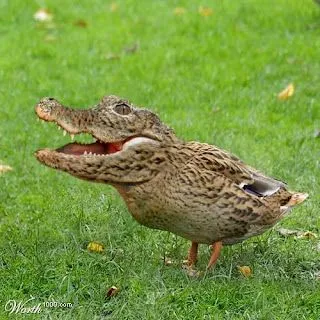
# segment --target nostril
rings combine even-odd
[[[47,99],[51,101],[55,99],[51,97],[50,97]]]

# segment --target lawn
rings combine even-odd
[[[12,1],[0,0],[0,160],[14,169],[0,176],[0,319],[42,318],[49,319],[320,319],[320,239],[299,239],[281,236],[276,230],[280,227],[312,232],[320,237],[320,140],[316,133],[320,128],[320,7],[311,0],[269,0],[165,1],[131,0],[111,2],[99,0],[89,1]],[[33,156],[35,150],[45,147],[56,147],[71,141],[52,125],[37,123],[33,108],[42,96],[52,96],[67,104],[82,108],[96,104],[102,95],[116,94],[154,111],[184,139],[211,143],[230,151],[260,170],[286,181],[293,190],[308,192],[311,197],[274,228],[263,235],[224,249],[216,267],[198,277],[189,277],[180,266],[189,246],[187,241],[168,233],[149,229],[137,224],[114,189],[102,184],[92,184],[40,165]],[[40,315],[10,314],[4,309],[8,300],[25,301],[32,298],[29,306],[50,301],[73,304],[72,308],[42,306]],[[36,22],[33,16],[42,7],[48,8],[52,16],[52,22]],[[197,268],[203,272],[210,255],[208,246],[202,245]],[[294,83],[295,92],[288,100],[279,100],[277,96],[289,83]],[[88,252],[87,246],[93,240],[105,245],[102,253]],[[251,267],[252,275],[247,279],[239,272],[238,265]],[[112,285],[119,288],[119,293],[108,299],[105,294]],[[164,257],[169,257],[173,263],[169,266],[164,264]]]

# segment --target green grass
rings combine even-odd
[[[189,278],[180,267],[189,245],[185,240],[164,232],[151,230],[139,225],[133,220],[116,192],[109,186],[88,183],[39,165],[33,156],[35,150],[42,147],[61,145],[70,140],[50,125],[36,123],[33,107],[42,96],[54,96],[66,104],[83,107],[97,103],[104,94],[116,94],[153,110],[183,138],[212,143],[231,151],[250,164],[271,175],[284,179],[293,189],[308,192],[311,198],[280,223],[282,227],[309,230],[320,236],[319,208],[320,202],[320,138],[314,138],[314,131],[320,128],[320,9],[312,0],[252,0],[186,1],[119,1],[116,12],[110,12],[110,1],[12,1],[0,0],[0,159],[15,170],[0,177],[0,319],[32,318],[24,314],[10,315],[3,308],[9,299],[25,301],[35,296],[35,303],[47,301],[72,302],[73,308],[43,308],[40,319],[320,319],[320,282],[315,275],[320,269],[320,252],[316,249],[318,241],[283,238],[274,230],[238,245],[226,247],[215,269],[198,278]],[[33,13],[44,4],[54,15],[54,26],[34,22]],[[296,86],[295,95],[287,101],[279,101],[276,94],[291,82]],[[104,254],[88,253],[85,245],[94,240],[105,244]],[[210,250],[202,245],[197,268],[204,271]],[[254,275],[248,279],[242,277],[237,270],[237,265],[249,265]],[[205,18],[198,13],[199,4],[211,6],[214,14]],[[120,288],[119,295],[105,300],[106,290],[113,285]],[[136,52],[128,55],[123,49],[138,42],[141,48]],[[178,17],[173,13],[175,7],[185,7],[186,13]],[[164,254],[174,260],[172,267],[163,265]],[[88,23],[84,29],[73,23],[81,18]],[[120,59],[107,59],[110,54],[120,55]]]

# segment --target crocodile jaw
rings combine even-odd
[[[42,163],[52,168],[66,172],[78,178],[91,181],[108,183],[114,185],[132,185],[145,182],[151,180],[161,169],[161,164],[164,160],[158,156],[154,156],[155,152],[159,147],[159,143],[148,138],[140,137],[136,137],[127,141],[122,145],[121,150],[115,150],[112,144],[105,144],[101,143],[102,147],[97,143],[86,145],[70,144],[56,150],[46,149],[38,150],[35,154],[36,158]],[[107,153],[95,153],[83,151],[89,148],[101,149],[104,148],[111,149],[115,152]]]
[[[56,100],[51,98],[44,98],[35,106],[35,111],[39,119],[48,122],[54,122],[59,129],[63,129],[65,135],[70,134],[72,141],[76,135],[83,133],[88,133],[92,135],[94,142],[87,144],[82,144],[77,142],[73,142],[56,149],[47,149],[38,150],[35,154],[36,158],[42,163],[50,167],[64,171],[83,179],[108,182],[108,178],[102,173],[107,171],[108,163],[117,161],[123,167],[128,167],[128,163],[132,164],[132,149],[139,149],[142,151],[149,147],[154,148],[154,144],[159,145],[159,141],[155,140],[150,137],[139,136],[134,132],[130,134],[121,134],[121,129],[103,127],[110,134],[104,135],[101,129],[96,132],[96,124],[99,124],[99,114],[95,109],[79,110],[65,107]],[[116,176],[127,175],[120,168]],[[140,181],[142,179],[138,177],[134,180]]]

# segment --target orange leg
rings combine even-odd
[[[192,266],[196,263],[197,259],[198,247],[198,243],[194,242],[192,242],[192,244],[189,250],[188,257],[188,263],[187,261],[188,266]]]
[[[222,246],[222,242],[220,241],[212,244],[212,253],[209,262],[207,266],[207,270],[208,269],[213,265],[215,264],[219,257],[221,250]]]

